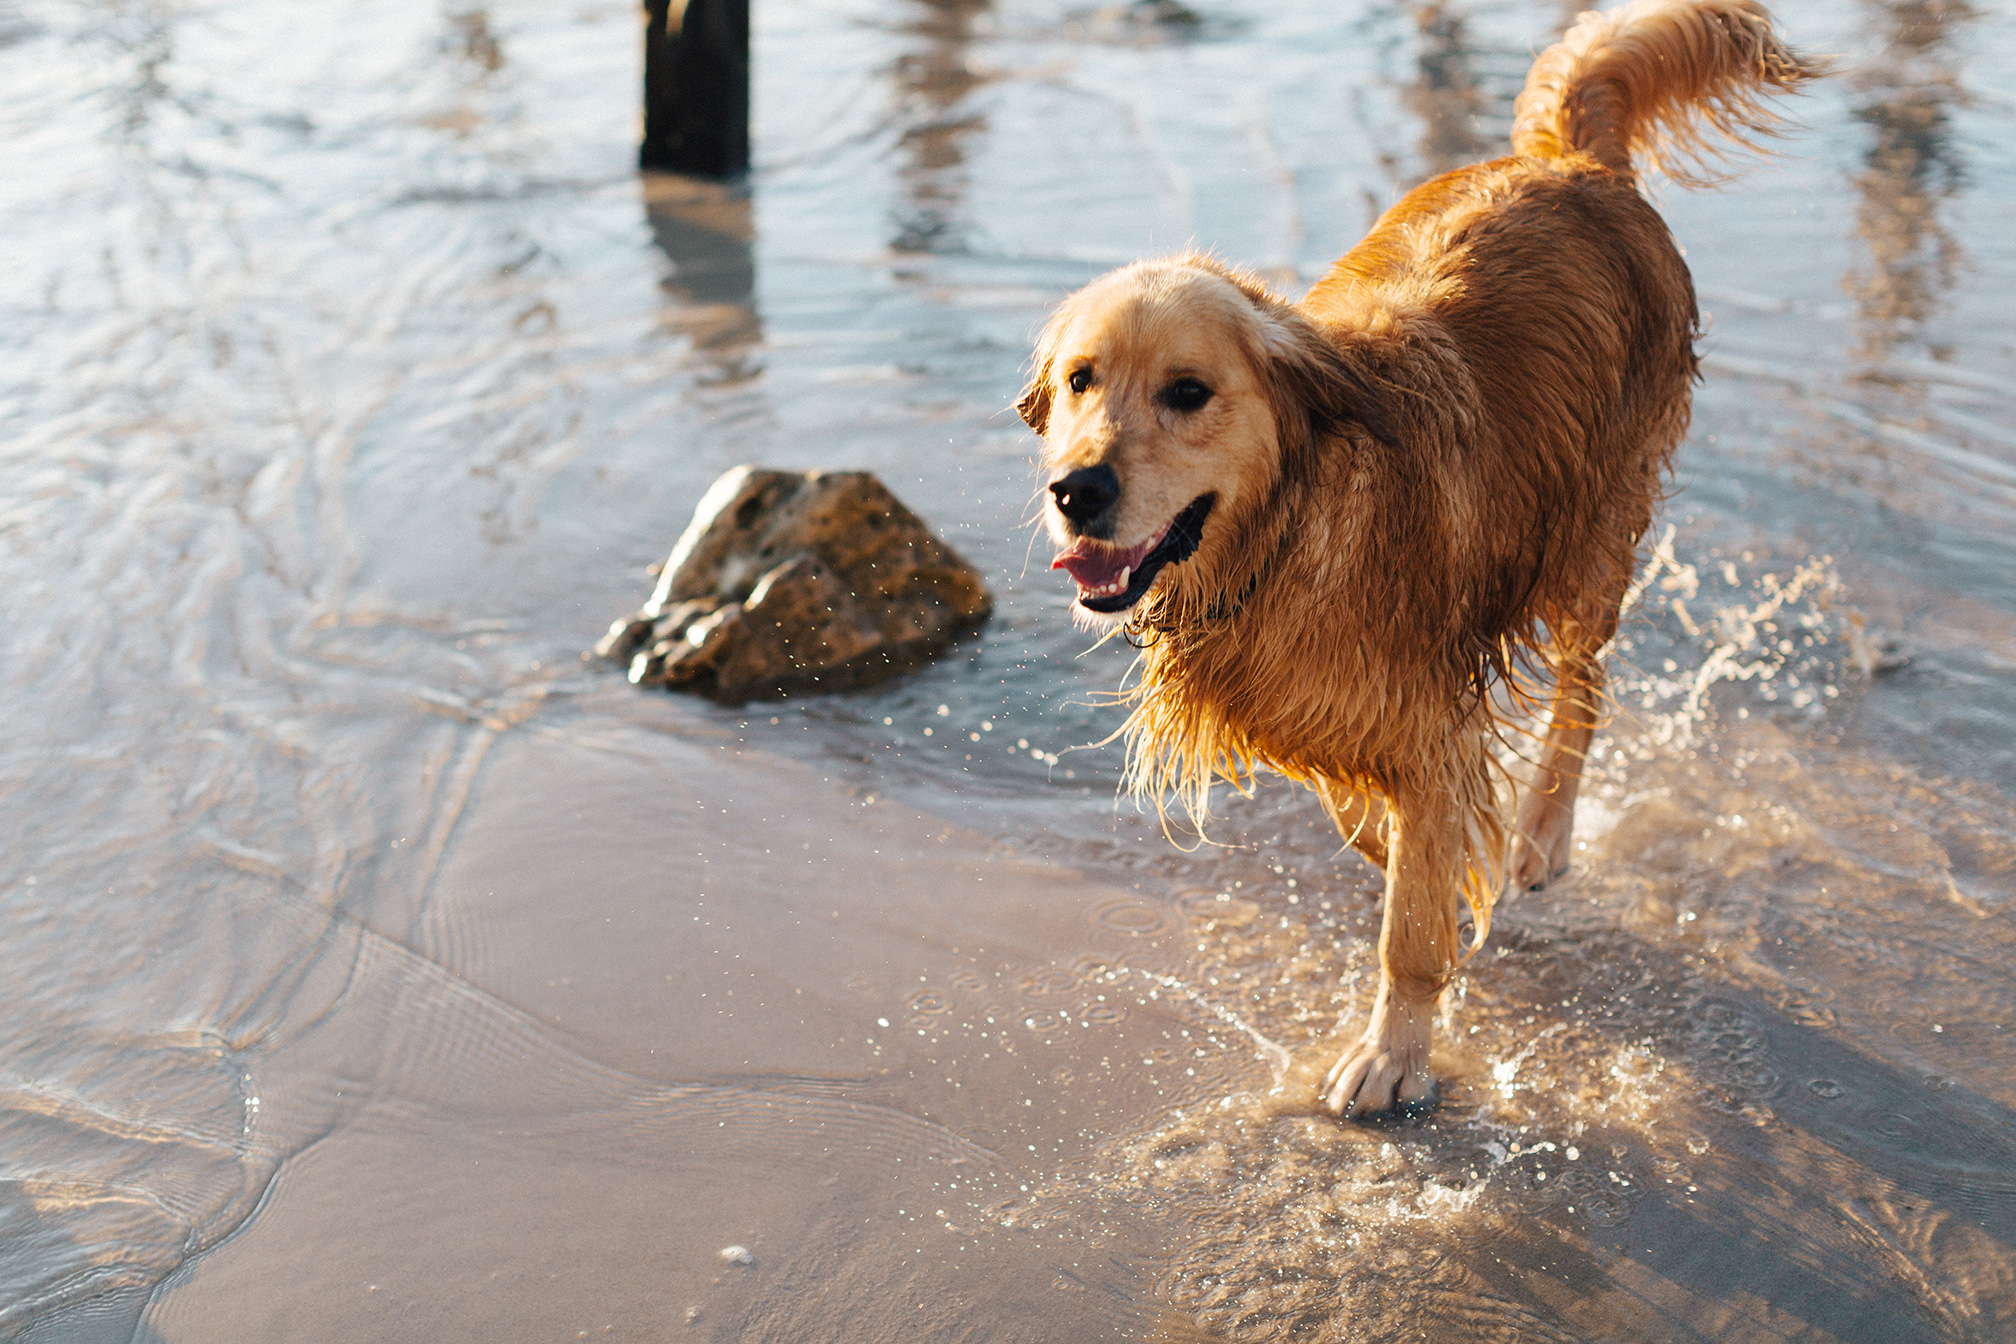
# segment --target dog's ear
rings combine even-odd
[[[1283,441],[1317,443],[1350,423],[1360,426],[1375,439],[1390,447],[1398,447],[1398,432],[1387,410],[1388,393],[1379,383],[1300,314],[1284,305],[1262,317],[1262,338],[1268,377],[1272,385]]]
[[[1016,409],[1026,424],[1040,436],[1046,434],[1053,401],[1052,378],[1057,351],[1070,301],[1066,300],[1046,323],[1037,340],[1032,358],[1033,370],[1030,380],[1016,404]]]
[[[1039,362],[1029,383],[1016,403],[1016,410],[1026,424],[1040,436],[1046,434],[1052,401],[1049,360]]]

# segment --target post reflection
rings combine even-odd
[[[1961,245],[1941,217],[1942,206],[1965,186],[1965,165],[1953,136],[1949,111],[1964,95],[1957,76],[1956,36],[1979,15],[1962,0],[1879,0],[1869,11],[1884,42],[1881,54],[1854,79],[1861,98],[1854,114],[1872,133],[1863,168],[1852,180],[1858,194],[1857,231],[1865,250],[1866,264],[1850,271],[1843,281],[1857,306],[1859,356],[1878,363],[1902,344],[1920,340],[1938,350],[1927,328],[1943,307],[1963,256]]]
[[[762,324],[755,303],[754,227],[752,202],[745,186],[710,182],[669,174],[644,171],[640,176],[645,208],[655,243],[671,262],[672,270],[661,285],[671,302],[665,322],[688,337],[694,349],[713,360],[723,381],[737,381],[756,372],[747,355],[762,338]]]
[[[967,183],[967,142],[988,125],[984,115],[960,110],[967,96],[985,80],[970,65],[969,50],[978,23],[988,12],[991,0],[912,0],[913,15],[903,29],[921,40],[921,46],[899,57],[892,70],[901,123],[906,126],[899,143],[905,160],[897,171],[903,193],[894,210],[891,250],[900,253],[956,253],[967,249],[967,226],[960,216]]]
[[[444,41],[444,50],[474,67],[483,74],[494,74],[506,64],[504,51],[491,26],[488,11],[480,6],[446,13],[448,33]]]
[[[1470,65],[1474,55],[1465,14],[1458,6],[1431,0],[1411,10],[1421,43],[1416,81],[1405,90],[1404,101],[1423,123],[1419,149],[1422,167],[1417,181],[1476,162],[1491,148],[1477,129],[1477,118],[1485,111],[1487,99]]]

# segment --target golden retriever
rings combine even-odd
[[[1602,664],[1668,462],[1688,423],[1698,316],[1689,274],[1665,225],[1637,188],[1638,169],[1657,165],[1679,179],[1707,129],[1739,141],[1772,125],[1764,99],[1817,73],[1782,44],[1754,0],[1644,0],[1581,20],[1536,62],[1517,104],[1511,156],[1437,176],[1398,201],[1298,305],[1205,256],[1143,262],[1106,276],[1066,300],[1043,331],[1019,412],[1043,440],[1046,524],[1077,587],[1075,614],[1089,624],[1121,625],[1142,650],[1127,726],[1132,784],[1158,798],[1174,791],[1201,820],[1213,777],[1248,780],[1262,766],[1314,787],[1349,841],[1386,874],[1380,985],[1367,1026],[1330,1069],[1322,1099],[1335,1112],[1362,1115],[1431,1102],[1431,1026],[1438,998],[1464,962],[1460,915],[1467,899],[1480,946],[1501,885],[1538,886],[1567,867],[1577,783],[1605,682]],[[1506,730],[1498,709],[1522,667],[1543,677],[1551,715],[1533,775],[1507,824],[1492,745]]]

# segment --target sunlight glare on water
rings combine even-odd
[[[1205,842],[1116,799],[1118,642],[1088,652],[1038,538],[1031,437],[1012,413],[1034,332],[1058,298],[1112,265],[1197,245],[1300,292],[1408,186],[1502,147],[1526,64],[1571,16],[1561,6],[840,0],[755,6],[756,168],[745,190],[636,174],[637,13],[630,4],[56,5],[0,3],[0,214],[11,264],[0,275],[0,567],[9,673],[0,890],[0,1337],[55,1341],[330,1339],[1991,1341],[2016,1333],[2016,412],[2010,18],[1951,0],[1779,5],[1794,44],[1838,57],[1775,156],[1718,192],[1653,189],[1694,269],[1708,328],[1694,422],[1611,662],[1616,716],[1592,749],[1571,876],[1509,902],[1446,1005],[1439,1109],[1412,1123],[1339,1124],[1314,1107],[1315,1085],[1374,993],[1378,880],[1291,785],[1225,796]],[[736,707],[638,691],[581,652],[630,609],[714,476],[742,462],[872,470],[989,577],[991,624],[913,677],[864,692]]]

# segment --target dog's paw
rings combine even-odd
[[[1525,798],[1520,809],[1509,854],[1508,885],[1511,892],[1539,890],[1567,872],[1572,859],[1573,793],[1570,789],[1565,795],[1531,794]]]
[[[1328,1073],[1321,1094],[1324,1105],[1334,1113],[1351,1119],[1427,1107],[1435,1100],[1435,1085],[1429,1066],[1432,1025],[1432,1005],[1388,1009],[1383,996],[1363,1037],[1341,1055]]]
[[[1555,878],[1565,874],[1569,866],[1565,855],[1558,859],[1545,848],[1534,844],[1523,835],[1516,838],[1512,846],[1508,864],[1508,889],[1512,892],[1541,890]]]

